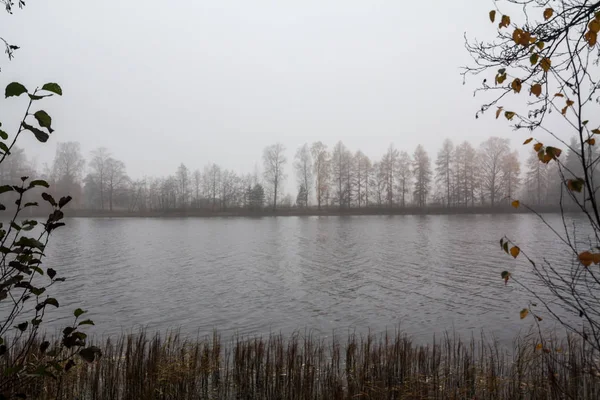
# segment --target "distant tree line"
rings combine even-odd
[[[297,149],[292,164],[297,187],[294,194],[284,193],[283,189],[287,176],[285,172],[288,162],[285,148],[280,142],[264,148],[262,172],[239,174],[213,163],[192,171],[182,163],[171,176],[132,179],[128,176],[125,163],[113,157],[107,148],[97,148],[85,160],[78,142],[58,142],[54,161],[40,172],[50,183],[57,197],[67,192],[74,198],[73,207],[92,210],[149,211],[179,209],[201,209],[219,211],[243,208],[253,210],[288,207],[325,209],[421,207],[429,206],[456,207],[498,206],[508,204],[511,198],[518,198],[532,205],[558,204],[561,188],[556,165],[539,163],[537,154],[533,152],[522,169],[517,150],[511,150],[509,140],[491,136],[477,148],[467,141],[455,145],[450,139],[445,139],[434,163],[421,144],[410,154],[391,145],[379,160],[372,160],[360,151],[352,152],[340,141],[330,149],[322,142],[306,144]],[[18,182],[21,176],[34,175],[36,169],[20,149],[15,148],[0,171],[0,184]],[[574,174],[578,174],[575,146],[566,153],[566,163]]]

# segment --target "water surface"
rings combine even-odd
[[[78,306],[88,310],[95,323],[94,333],[111,334],[146,326],[151,331],[179,328],[187,335],[206,334],[217,328],[223,334],[261,334],[310,330],[322,336],[354,330],[378,332],[400,328],[417,338],[430,339],[433,334],[452,329],[466,336],[484,330],[504,341],[509,341],[519,332],[531,328],[531,321],[520,321],[519,310],[527,305],[529,298],[524,290],[512,284],[505,286],[499,275],[504,269],[526,277],[530,264],[514,260],[499,249],[498,239],[508,233],[524,247],[549,257],[564,257],[564,249],[534,215],[438,215],[433,216],[392,216],[145,219],[70,219],[51,241],[46,266],[55,268],[69,280],[56,288],[62,311],[50,313],[55,320]],[[561,225],[559,216],[549,216],[550,223]]]

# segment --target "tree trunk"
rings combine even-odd
[[[447,163],[446,167],[447,189],[447,206],[450,207],[450,175],[449,166]]]
[[[278,185],[278,181],[277,174],[274,181],[274,195],[273,210],[275,211],[277,207],[277,197]]]
[[[318,209],[320,212],[321,208],[321,191],[319,187],[317,190],[317,199]]]
[[[100,195],[101,205],[101,209],[104,210],[104,192],[103,181],[103,177],[101,173],[100,176]]]

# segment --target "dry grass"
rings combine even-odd
[[[536,350],[536,342],[528,338],[517,341],[511,351],[504,351],[483,338],[466,342],[447,336],[426,346],[416,345],[403,334],[372,336],[349,335],[345,341],[334,339],[327,342],[310,336],[296,334],[287,339],[279,335],[248,340],[238,338],[223,346],[218,335],[202,340],[188,340],[176,334],[149,336],[142,333],[100,343],[104,356],[92,364],[81,363],[58,380],[48,378],[26,386],[32,398],[44,399],[235,399],[600,399],[600,378],[594,366],[598,361],[590,351],[576,341],[564,341],[559,349],[555,343]]]

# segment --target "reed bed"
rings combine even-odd
[[[324,340],[308,335],[297,334],[287,337],[280,335],[251,339],[235,338],[223,345],[218,334],[210,338],[190,340],[176,333],[149,335],[142,332],[96,343],[103,351],[102,358],[90,364],[81,362],[68,373],[57,379],[45,378],[29,382],[25,389],[32,398],[80,400],[123,399],[379,399],[600,399],[600,377],[596,355],[579,342],[567,339],[559,343],[555,341],[539,345],[532,337],[516,340],[512,349],[503,349],[483,337],[466,341],[447,335],[426,345],[418,345],[402,333],[363,336],[350,334],[343,340],[336,338]]]

